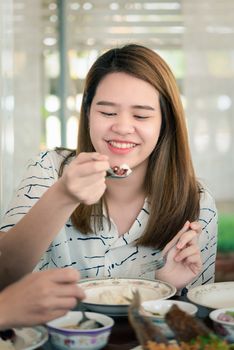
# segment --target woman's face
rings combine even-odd
[[[152,85],[142,80],[125,73],[110,73],[102,80],[98,86],[90,108],[90,135],[93,146],[97,152],[108,155],[111,166],[120,165],[126,162],[131,168],[140,167],[147,167],[149,154],[151,154],[157,143],[159,136],[161,124],[161,114],[159,100],[159,94]]]

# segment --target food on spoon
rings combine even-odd
[[[130,175],[132,171],[128,165],[127,164],[123,164],[119,166],[115,166],[111,168],[116,175],[121,176],[126,176]]]

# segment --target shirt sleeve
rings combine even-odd
[[[12,227],[24,216],[43,194],[58,178],[58,171],[54,161],[55,157],[58,154],[54,151],[41,152],[37,157],[31,159],[28,163],[27,168],[23,178],[20,183],[12,199],[8,209],[3,218],[1,225],[0,230],[4,231],[8,231]]]
[[[199,238],[199,243],[201,252],[203,267],[201,273],[197,276],[195,280],[186,287],[190,288],[208,283],[213,283],[215,278],[215,264],[217,251],[218,229],[218,216],[216,207],[215,202],[209,191],[204,189],[202,193],[201,193],[199,221],[202,227],[202,232]]]

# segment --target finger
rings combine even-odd
[[[184,225],[180,231],[179,231],[177,235],[180,237],[180,236],[186,232],[188,231],[186,230],[188,230],[190,225],[190,221],[186,221]]]
[[[167,253],[172,247],[176,245],[182,235],[187,231],[188,231],[190,223],[191,222],[187,221],[186,222],[182,228],[171,241],[167,244],[163,250],[164,253]]]
[[[33,320],[30,323],[27,319],[24,324],[23,322],[21,325],[26,327],[30,324],[29,323],[32,325],[44,324],[52,320],[56,319],[65,315],[71,309],[60,309],[58,308],[54,310],[50,310],[41,315],[38,314],[36,319],[33,314]]]
[[[189,267],[193,273],[197,275],[200,271],[201,273],[202,267],[202,263],[201,259],[198,258],[196,254],[191,256],[187,259],[186,263]]]
[[[110,158],[106,155],[98,153],[94,153],[92,156],[92,160],[100,161],[104,160],[108,160]]]
[[[55,319],[63,316],[67,314],[66,313],[71,309],[57,309],[55,310],[54,310],[45,315],[44,318],[37,322],[35,322],[35,324],[39,324],[39,323],[43,324]],[[28,324],[24,325],[27,326],[28,326]]]
[[[54,304],[52,308],[54,309],[67,310],[73,309],[77,304],[78,303],[78,299],[74,297],[61,297],[56,299],[56,303]]]
[[[202,268],[202,265],[200,266],[194,264],[190,264],[190,268],[195,275],[197,275],[201,272]]]
[[[91,161],[107,161],[109,156],[105,155],[95,152],[81,152],[75,159],[76,162],[80,164],[85,163]]]
[[[191,244],[197,244],[198,240],[198,236],[197,232],[193,230],[190,230],[182,234],[177,243],[176,246],[179,249],[183,249],[186,245]]]
[[[106,172],[109,167],[109,162],[107,161],[89,161],[91,162],[86,162],[81,164],[73,169],[74,176],[85,177],[91,176],[98,175],[104,178],[106,176]]]
[[[200,256],[200,252],[197,246],[196,245],[192,245],[185,248],[183,250],[179,250],[174,257],[174,259],[176,262],[180,262],[186,259],[195,254],[198,254],[196,255]]]
[[[199,254],[192,254],[194,255],[190,255],[186,260],[186,263],[190,264],[194,264],[195,265],[199,268],[203,267],[202,266],[202,263],[201,258]]]
[[[199,222],[195,221],[193,222],[191,222],[190,227],[191,229],[196,231],[196,232],[200,234],[202,230],[201,224]]]
[[[72,268],[64,268],[60,269],[51,269],[44,272],[40,272],[40,274],[44,273],[48,273],[48,274],[50,277],[51,281],[59,283],[76,283],[79,281],[80,277],[79,271]]]
[[[109,163],[107,162],[98,162],[94,161],[96,162],[85,163],[83,166],[82,164],[78,170],[77,168],[78,175],[77,173],[78,176],[87,178],[88,181],[94,181],[99,178],[105,178],[107,169],[109,168]],[[96,179],[88,178],[90,176],[94,176],[98,177]]]
[[[192,264],[190,267],[190,269],[194,274],[196,276],[201,272],[201,268],[199,268],[196,266]]]
[[[85,293],[83,289],[77,284],[67,284],[69,283],[61,284],[60,282],[59,287],[56,283],[53,295],[60,298],[63,297],[74,297],[80,299],[84,299],[85,297]]]
[[[183,234],[189,230],[190,223],[191,222],[187,221],[186,222],[182,228],[173,239],[174,240],[172,240],[175,245],[176,243],[180,238]]]
[[[98,173],[92,173],[85,175],[84,174],[80,177],[79,182],[77,185],[79,185],[78,187],[82,189],[85,189],[85,187],[90,188],[88,187],[98,188],[98,185],[106,184],[106,180],[105,175],[106,177],[106,171],[101,171]]]

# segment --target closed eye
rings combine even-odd
[[[109,113],[101,111],[100,112],[101,114],[105,116],[114,116],[118,114],[113,112]]]
[[[137,119],[147,119],[151,117],[147,116],[135,115],[133,116]]]

